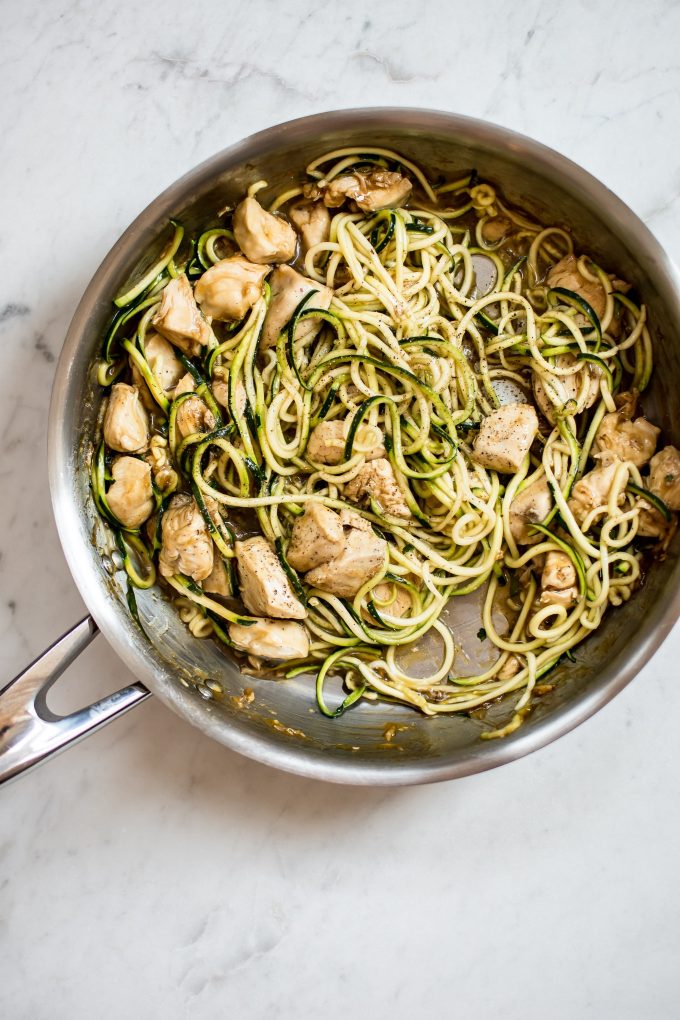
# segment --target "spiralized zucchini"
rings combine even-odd
[[[598,426],[623,390],[645,390],[653,365],[646,309],[624,293],[625,287],[587,257],[579,257],[579,269],[604,290],[604,312],[599,316],[579,293],[546,284],[547,269],[574,250],[571,235],[510,208],[493,185],[467,173],[454,181],[435,184],[418,168],[390,150],[345,149],[324,155],[307,167],[307,182],[327,183],[355,169],[397,169],[415,184],[407,206],[364,213],[351,204],[333,210],[329,239],[313,246],[295,266],[308,278],[334,290],[329,311],[315,309],[314,296],[302,302],[274,348],[261,350],[260,339],[270,297],[268,284],[242,322],[212,324],[213,338],[201,357],[184,359],[215,426],[182,438],[175,423],[186,394],[167,397],[144,356],[144,340],[166,284],[183,271],[194,284],[208,268],[235,250],[229,213],[189,240],[175,222],[165,251],[140,282],[115,301],[119,309],[107,333],[98,378],[108,386],[134,363],[156,403],[149,461],[154,470],[157,516],[130,541],[126,531],[121,548],[157,561],[162,511],[173,491],[193,493],[228,574],[232,599],[207,594],[186,576],[170,579],[180,615],[196,637],[212,636],[231,646],[228,629],[239,596],[233,546],[245,519],[273,545],[308,613],[309,658],[265,669],[271,676],[315,675],[319,710],[337,715],[362,699],[389,699],[431,715],[468,712],[513,693],[511,722],[482,736],[503,736],[520,726],[542,677],[595,630],[610,607],[628,600],[640,581],[642,548],[636,534],[646,489],[637,469],[625,464],[602,507],[579,524],[568,503],[573,486],[594,464],[591,451]],[[310,500],[360,513],[387,542],[387,560],[350,601],[311,587],[285,561],[292,525]],[[473,454],[479,424],[499,406],[508,387],[529,402],[538,376],[553,405],[554,425],[542,418],[540,432],[517,473],[504,475],[478,465]],[[360,438],[366,425],[378,430],[411,518],[389,516],[376,500],[355,504],[343,492],[366,462]],[[473,677],[457,670],[455,599],[485,588],[480,636],[499,650],[493,665]],[[552,507],[528,544],[518,545],[510,525],[511,503],[540,479],[548,482]],[[565,552],[577,573],[578,594],[571,605],[541,603],[540,570],[550,552]],[[321,421],[350,421],[344,459],[336,465],[313,464],[306,455],[310,433]],[[436,640],[440,653],[425,675],[411,675],[399,654],[428,635]],[[106,496],[111,451],[100,446],[92,469],[93,489],[101,513],[116,527]],[[301,194],[303,183],[276,198],[257,184],[249,191],[281,214]],[[341,677],[347,697],[330,707],[323,686],[328,676]],[[323,324],[313,340],[297,338],[301,323],[312,316]],[[501,600],[509,625],[501,632],[494,610]],[[451,601],[452,632],[440,616]],[[588,388],[594,383],[598,397],[588,406]],[[139,584],[138,569],[129,571],[133,586]]]

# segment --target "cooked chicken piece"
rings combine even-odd
[[[518,673],[523,666],[517,656],[510,654],[497,674],[497,679],[502,680],[510,679]]]
[[[144,458],[151,468],[154,483],[162,494],[166,495],[175,490],[178,484],[179,478],[173,466],[168,447],[168,441],[166,437],[156,434],[151,437],[149,451]]]
[[[579,597],[578,587],[572,586],[563,590],[548,588],[544,589],[540,595],[539,602],[541,606],[550,605],[562,606],[567,609],[575,603]]]
[[[337,419],[332,421],[323,421],[311,431],[306,448],[306,457],[309,462],[334,465],[341,463],[344,459],[344,453],[346,440],[345,435],[345,423]]]
[[[199,355],[203,346],[209,344],[213,332],[200,313],[189,282],[185,274],[181,274],[176,278],[171,280],[162,291],[160,306],[152,320],[154,328],[188,356],[193,357]]]
[[[344,528],[354,528],[361,531],[365,531],[370,533],[374,533],[370,522],[356,511],[344,508],[340,512],[340,521]]]
[[[587,379],[587,389],[584,403],[581,410],[588,408],[594,404],[599,395],[599,377],[587,363],[583,363],[580,371],[571,375],[549,375],[545,381],[537,372],[533,372],[533,393],[539,408],[550,423],[554,425],[556,420],[555,411],[568,402],[576,402],[585,378]],[[576,359],[572,353],[556,357],[556,368],[565,369],[576,365]],[[562,397],[560,390],[564,390],[565,398]]]
[[[141,401],[139,391],[136,387],[123,383],[113,383],[103,422],[103,438],[108,447],[118,452],[129,453],[142,453],[149,447],[149,417]]]
[[[212,392],[215,399],[225,409],[229,410],[229,366],[223,365],[214,370],[211,386]],[[245,387],[241,380],[237,379],[234,388],[234,392],[233,399],[236,413],[240,414],[244,413],[247,401],[247,395]]]
[[[581,524],[589,513],[596,508],[606,504],[617,467],[617,463],[610,463],[594,469],[587,473],[574,485],[568,505],[578,523]]]
[[[343,598],[352,598],[367,581],[376,574],[384,564],[387,551],[387,544],[385,540],[378,537],[367,522],[357,514],[343,511],[341,517],[345,532],[343,549],[341,553],[329,561],[318,566],[305,575],[306,582],[312,586]]]
[[[184,366],[174,353],[174,348],[166,338],[155,332],[147,333],[144,343],[144,355],[150,367],[163,390],[168,394],[176,386],[185,372]]]
[[[144,345],[144,355],[161,388],[169,396],[185,371],[183,366],[175,354],[173,346],[163,337],[154,331],[146,334]],[[129,361],[133,384],[138,388],[142,402],[150,411],[156,407],[156,402],[151,395],[143,376],[134,360],[130,356]]]
[[[543,540],[541,533],[533,530],[532,525],[542,522],[550,512],[553,502],[551,493],[545,477],[539,477],[519,493],[510,504],[509,513],[509,522],[511,534],[517,543],[523,545],[531,545]]]
[[[134,457],[120,456],[114,460],[111,470],[113,481],[108,490],[106,497],[110,509],[123,526],[129,528],[139,528],[150,516],[154,507],[150,465]]]
[[[669,445],[653,456],[650,463],[650,470],[648,487],[650,491],[661,499],[672,510],[676,511],[680,510],[680,452],[676,447]]]
[[[358,502],[372,498],[377,502],[384,513],[391,516],[406,518],[411,517],[411,513],[395,476],[391,463],[385,458],[380,458],[364,464],[355,477],[344,486],[344,498]]]
[[[229,409],[229,395],[228,380],[221,374],[217,375],[217,370],[213,375],[211,383],[211,389],[216,402],[226,409]],[[228,369],[225,374],[228,378]]]
[[[259,264],[287,262],[295,256],[297,244],[297,234],[287,221],[264,210],[255,197],[247,197],[237,207],[233,216],[233,229],[235,238],[241,250],[251,262]]]
[[[228,627],[229,636],[239,650],[269,661],[280,661],[305,658],[309,652],[309,637],[303,625],[295,622],[269,619],[262,619],[249,626],[232,623]]]
[[[549,551],[546,556],[541,577],[541,585],[542,589],[550,588],[560,590],[565,590],[576,584],[576,570],[570,557],[562,551]]]
[[[288,579],[270,543],[263,537],[258,536],[242,541],[237,541],[235,545],[242,600],[247,609],[253,614],[286,619],[304,619],[307,615],[306,609],[296,597]]]
[[[198,280],[195,287],[195,297],[205,315],[218,320],[234,321],[242,319],[262,294],[263,282],[270,270],[271,266],[255,264],[239,254],[221,260],[209,268]]]
[[[613,460],[630,461],[638,467],[643,466],[653,455],[660,430],[643,417],[631,421],[623,410],[605,414],[598,428],[593,446],[594,455],[605,463]]]
[[[212,540],[200,510],[192,496],[182,493],[173,496],[162,518],[161,527],[162,543],[159,558],[159,568],[162,576],[169,577],[177,573],[185,574],[195,581],[201,581],[209,577],[213,569],[214,549]]]
[[[153,412],[158,406],[156,401],[150,391],[142,373],[131,356],[128,356],[128,363],[130,371],[131,381],[131,385],[138,391],[141,402],[144,408],[148,411]]]
[[[472,455],[475,462],[486,468],[505,473],[513,473],[519,470],[526,454],[530,448],[538,431],[538,420],[534,407],[525,403],[509,403],[503,405],[483,419]]]
[[[312,247],[329,239],[331,219],[325,204],[320,201],[302,201],[290,207],[288,213],[290,220],[297,229],[301,236],[303,253],[307,252]]]
[[[322,422],[313,429],[310,435],[306,450],[306,456],[309,462],[333,465],[343,463],[346,440],[346,423],[337,419]],[[381,432],[376,426],[360,425],[357,431],[353,448],[353,454],[362,453],[367,461],[385,457],[384,439]]]
[[[573,255],[567,255],[550,269],[546,281],[549,287],[560,287],[570,290],[584,299],[590,306],[600,319],[604,313],[606,305],[606,292],[599,280],[593,282],[582,275],[578,267],[578,259]]]
[[[561,551],[551,551],[547,553],[541,577],[541,588],[540,605],[551,604],[569,606],[578,598],[578,590],[576,586],[576,572],[573,562],[567,554]]]
[[[670,523],[665,518],[662,513],[646,501],[641,499],[638,503],[639,509],[637,536],[644,538],[656,538],[660,539],[666,537],[669,531]]]
[[[353,200],[361,211],[372,212],[387,208],[397,207],[406,199],[412,188],[411,182],[399,173],[382,170],[365,172],[357,172],[339,177],[326,184],[306,186],[305,192],[310,197],[315,198],[321,195],[326,206],[333,208],[341,206],[348,199]]]
[[[498,215],[493,217],[489,217],[484,220],[482,228],[482,238],[488,244],[494,244],[498,242],[508,234],[512,228],[512,221],[507,217],[503,215]]]
[[[632,420],[636,414],[639,397],[639,392],[635,390],[619,392],[614,398],[617,411],[627,420]]]
[[[177,407],[176,420],[176,425],[181,437],[185,438],[196,433],[206,433],[212,431],[216,424],[215,417],[202,399],[198,395],[190,396]]]
[[[412,603],[408,591],[402,587],[389,582],[381,582],[372,589],[371,594],[374,598],[375,607],[380,615],[396,617],[402,617],[410,612]],[[385,606],[383,602],[389,602]]]
[[[344,547],[344,533],[340,517],[318,501],[307,501],[304,515],[295,519],[287,552],[288,563],[297,571],[304,572],[312,569],[340,554]]]
[[[279,267],[273,272],[270,280],[271,290],[271,299],[264,322],[260,344],[262,350],[276,345],[279,335],[288,324],[303,297],[312,292],[316,292],[307,302],[306,308],[328,310],[334,293],[331,289],[303,276],[290,267],[285,265]],[[295,331],[295,342],[311,339],[318,333],[323,324],[323,319],[316,317],[307,317],[299,321]]]
[[[185,393],[193,393],[196,389],[196,383],[191,373],[187,372],[181,377],[174,390],[173,395],[173,399],[175,399],[179,396]]]
[[[227,570],[225,562],[219,554],[214,554],[213,564],[213,568],[210,574],[202,583],[203,592],[229,597],[232,593]]]

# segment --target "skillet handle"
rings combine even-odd
[[[46,695],[52,685],[98,634],[98,628],[91,616],[87,616],[61,637],[21,673],[0,691],[0,785],[11,780],[98,729],[148,697],[150,693],[139,681],[67,716],[57,716],[47,708]]]

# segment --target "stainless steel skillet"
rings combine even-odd
[[[114,295],[141,271],[148,253],[156,248],[170,216],[181,219],[190,230],[214,218],[215,211],[241,195],[248,184],[261,176],[277,187],[298,176],[307,162],[325,151],[345,145],[388,146],[430,169],[448,174],[475,166],[481,175],[499,183],[508,197],[546,221],[569,224],[578,245],[634,283],[648,307],[654,328],[656,373],[644,407],[671,440],[680,445],[680,280],[674,266],[644,224],[610,191],[577,165],[532,140],[487,123],[445,113],[410,109],[368,109],[315,115],[265,130],[211,158],[165,191],[128,228],[95,274],[73,318],[57,368],[49,420],[49,473],[54,512],[62,545],[76,584],[91,613],[0,694],[0,783],[12,778],[128,710],[151,693],[212,738],[267,764],[311,777],[350,784],[395,785],[450,779],[491,768],[536,750],[579,724],[605,704],[633,678],[669,633],[680,612],[680,535],[665,561],[657,565],[634,600],[615,612],[577,653],[577,662],[561,670],[555,690],[542,698],[522,728],[503,741],[481,742],[479,722],[465,718],[421,718],[403,707],[364,704],[334,721],[317,714],[309,681],[274,682],[243,677],[214,643],[193,639],[157,590],[139,594],[140,612],[152,641],[147,643],[128,614],[120,575],[107,574],[103,529],[89,497],[87,466],[88,444],[100,394],[92,368]],[[97,632],[98,627],[139,681],[72,716],[59,719],[47,711],[46,690]],[[451,618],[457,639],[474,626],[474,613],[457,603]],[[242,696],[246,685],[254,691],[252,703]],[[497,719],[508,710],[494,709]]]

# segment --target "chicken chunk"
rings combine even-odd
[[[249,626],[233,623],[228,626],[229,636],[238,650],[268,661],[280,661],[305,658],[309,652],[309,638],[304,626],[300,623],[270,619],[262,619]]]
[[[316,245],[329,240],[331,219],[325,204],[320,201],[302,201],[290,207],[288,213],[290,219],[301,236],[303,254]]]
[[[507,217],[503,215],[498,215],[493,217],[489,217],[484,220],[482,227],[482,236],[484,241],[488,244],[495,244],[500,241],[509,233],[512,228],[512,221]]]
[[[261,264],[287,262],[295,256],[297,244],[297,235],[289,223],[285,220],[264,210],[255,197],[247,197],[237,207],[233,216],[233,229],[235,238],[241,250],[251,262]]]
[[[147,333],[144,343],[144,355],[150,367],[163,390],[167,393],[172,391],[184,374],[185,370],[181,362],[177,357],[171,344],[162,336],[155,332]]]
[[[173,466],[167,439],[156,433],[150,440],[149,450],[144,459],[151,469],[154,483],[158,490],[165,496],[176,489],[179,481],[178,475]]]
[[[582,411],[592,406],[599,397],[599,377],[587,363],[583,363],[580,371],[570,375],[549,375],[545,378],[533,371],[533,391],[536,402],[547,420],[554,425],[556,420],[555,411],[565,404],[577,401],[585,378],[586,382],[585,399],[578,411]],[[576,364],[576,359],[571,353],[556,357],[556,367],[563,369],[569,368]],[[575,413],[575,408],[572,412],[568,407],[567,413]]]
[[[345,456],[346,433],[349,427],[345,421],[335,420],[322,422],[311,431],[306,450],[306,457],[311,463],[335,465],[344,462]],[[362,453],[367,461],[385,457],[384,437],[378,427],[362,423],[357,430],[353,447],[353,454]]]
[[[114,460],[111,470],[113,481],[108,490],[106,498],[111,511],[124,527],[135,529],[141,526],[151,515],[154,505],[150,465],[134,457],[120,456]]]
[[[200,354],[202,348],[210,342],[212,335],[211,329],[200,313],[189,282],[184,273],[169,282],[162,292],[160,306],[152,320],[155,329],[188,356],[193,357]]]
[[[370,593],[374,600],[375,607],[381,615],[396,617],[402,617],[410,612],[412,603],[408,591],[402,587],[388,582],[381,582],[374,587]]]
[[[323,421],[311,431],[306,448],[306,456],[309,461],[315,463],[335,465],[343,462],[346,441],[345,434],[345,422],[338,420]]]
[[[639,513],[637,521],[638,525],[637,532],[637,537],[647,538],[668,539],[673,531],[673,521],[669,522],[659,510],[644,499],[638,500]]]
[[[639,468],[648,462],[654,453],[660,430],[643,417],[631,421],[626,415],[624,411],[620,410],[605,415],[598,428],[593,446],[594,455],[606,463],[612,460],[630,461]]]
[[[579,594],[578,589],[574,586],[562,590],[547,588],[540,595],[539,602],[541,606],[550,605],[561,606],[565,608],[569,608],[578,600]]]
[[[345,422],[336,419],[332,421],[323,421],[311,431],[306,450],[306,456],[309,461],[316,463],[335,465],[343,462],[346,441],[345,432]]]
[[[222,374],[220,369],[220,374],[214,373],[211,383],[211,389],[216,402],[224,408],[229,409],[228,369]]]
[[[162,518],[161,527],[162,542],[159,558],[159,568],[162,576],[169,577],[177,573],[185,574],[198,582],[208,578],[213,570],[214,548],[212,540],[200,510],[194,499],[187,494],[182,493],[173,496]]]
[[[287,553],[288,562],[297,571],[304,572],[312,569],[340,554],[344,547],[344,533],[340,518],[337,514],[319,502],[312,500],[307,502],[304,514],[296,519],[292,529],[291,538]]]
[[[568,589],[576,584],[576,571],[572,560],[565,552],[553,550],[547,553],[541,576],[541,585],[542,589],[550,588],[560,590]]]
[[[271,299],[264,322],[260,344],[263,350],[276,345],[279,336],[288,324],[300,302],[306,295],[316,291],[308,300],[306,308],[328,310],[333,294],[332,290],[298,273],[290,267],[285,265],[276,268],[271,277]],[[324,321],[317,317],[306,317],[299,321],[295,331],[295,341],[303,341],[313,339],[322,327]]]
[[[353,200],[361,211],[372,212],[387,208],[397,207],[407,198],[412,188],[411,182],[399,173],[382,170],[365,172],[356,172],[339,177],[323,185],[311,185],[306,189],[308,196],[314,198],[321,195],[326,206],[333,208],[341,206],[348,199]]]
[[[502,680],[506,680],[510,679],[516,675],[522,667],[522,664],[517,656],[510,654],[498,672],[497,679]]]
[[[574,485],[568,505],[578,523],[582,524],[588,514],[596,508],[607,503],[609,494],[617,468],[617,464],[613,462],[594,469],[587,473]]]
[[[211,386],[212,392],[215,399],[225,409],[230,410],[229,403],[229,366],[223,365],[214,370]],[[247,395],[245,387],[241,379],[237,379],[234,388],[233,398],[234,410],[241,415],[245,412],[245,408],[247,403]]]
[[[314,587],[343,598],[353,598],[361,587],[383,567],[387,551],[387,542],[375,534],[370,525],[357,514],[343,512],[341,514],[341,520],[344,526],[344,547],[341,553],[329,561],[318,566],[307,573],[304,578],[308,584]]]
[[[600,319],[604,313],[606,305],[606,292],[599,280],[595,281],[588,280],[579,270],[578,259],[573,255],[567,255],[550,269],[546,281],[549,287],[559,287],[567,289],[582,297],[590,306]]]
[[[149,447],[149,417],[141,401],[139,391],[136,387],[123,383],[116,383],[112,386],[103,422],[103,437],[106,444],[115,451],[125,453],[142,453]]]
[[[151,392],[141,371],[132,357],[128,355],[128,363],[130,371],[131,385],[138,391],[140,400],[143,406],[147,411],[152,412],[156,409],[158,405]]]
[[[304,619],[307,615],[306,609],[297,598],[271,544],[263,537],[258,536],[244,541],[237,541],[235,545],[242,600],[247,609],[255,615],[269,616],[281,619]]]
[[[621,392],[616,395],[615,400],[616,409],[621,414],[624,419],[632,420],[636,414],[639,398],[639,392],[635,390]]]
[[[146,334],[144,345],[144,356],[161,388],[169,396],[186,370],[175,354],[172,345],[162,336],[154,331]],[[148,409],[153,410],[157,405],[150,393],[143,376],[133,359],[129,358],[131,372],[133,384],[138,388],[142,402]]]
[[[650,463],[650,470],[648,487],[651,492],[657,496],[672,510],[676,511],[680,510],[680,452],[676,447],[669,445],[653,456]]]
[[[483,419],[472,455],[475,462],[484,467],[503,473],[513,473],[519,470],[533,442],[538,430],[538,420],[534,407],[525,403],[509,403],[502,406]]]
[[[411,513],[395,475],[391,463],[385,457],[367,462],[352,479],[344,487],[344,498],[358,502],[364,499],[374,499],[385,514],[396,517],[411,518]]]
[[[519,493],[510,504],[509,513],[510,534],[520,546],[534,544],[542,540],[542,535],[531,528],[533,524],[541,523],[551,511],[553,501],[546,477],[539,477]]]
[[[196,389],[196,383],[191,373],[187,372],[181,377],[174,390],[172,395],[174,399],[185,393],[193,393]]]
[[[228,597],[232,594],[226,564],[220,555],[214,554],[212,571],[202,583],[203,592]]]
[[[541,586],[540,605],[561,605],[568,608],[578,597],[578,589],[576,585],[576,570],[570,557],[562,551],[551,551],[547,554],[541,577]]]
[[[658,539],[666,547],[673,537],[677,524],[677,520],[674,516],[668,521],[663,513],[645,500],[638,500],[637,505],[639,509],[637,520],[637,534],[639,539]]]
[[[263,283],[271,268],[268,264],[261,265],[251,262],[239,254],[221,260],[207,270],[198,280],[195,287],[195,297],[205,315],[217,320],[234,321],[242,319],[262,295]]]
[[[373,533],[373,529],[370,522],[356,511],[344,507],[340,512],[340,521],[344,528],[354,528],[358,530]]]
[[[193,395],[186,399],[177,407],[176,418],[176,426],[181,436],[185,438],[196,433],[207,433],[214,429],[216,422],[214,415],[199,396]]]

